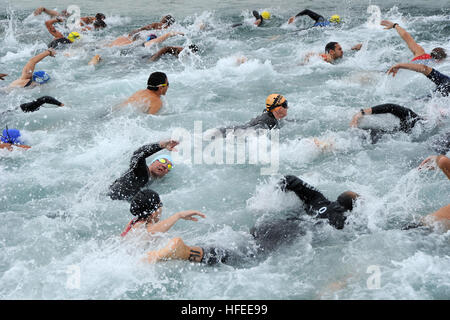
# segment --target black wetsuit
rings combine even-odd
[[[322,16],[308,9],[305,9],[296,15],[295,17],[306,15],[310,17],[311,19],[315,21],[315,23],[325,22],[325,18]]]
[[[132,197],[144,187],[150,180],[151,183],[151,176],[146,162],[146,158],[163,149],[158,143],[154,143],[143,146],[134,152],[130,162],[130,167],[126,173],[125,173],[110,186],[108,195],[114,200],[125,200],[130,201]]]
[[[221,128],[219,129],[222,133],[224,136],[229,130],[246,129],[250,128],[259,129],[266,129],[270,130],[274,128],[279,128],[279,122],[275,117],[272,112],[264,111],[261,115],[251,120],[247,123],[243,125],[241,125],[230,127]]]
[[[450,77],[447,76],[432,68],[432,72],[426,77],[428,78],[436,84],[436,89],[434,90],[447,97],[450,93]]]
[[[269,253],[277,249],[282,245],[291,243],[300,236],[304,235],[306,231],[301,218],[297,216],[293,215],[268,221],[254,227],[250,232],[254,238],[259,250],[244,253],[220,248],[204,248],[204,255],[201,262],[212,265],[219,262],[232,265],[254,258],[265,253]],[[293,176],[286,176],[284,182],[282,179],[282,189],[292,191],[302,200],[306,213],[320,219],[327,219],[329,223],[337,229],[343,229],[346,219],[345,212],[349,211],[336,201],[330,201],[320,192],[297,177]]]
[[[65,45],[73,43],[68,39],[66,38],[57,38],[59,39],[55,39],[50,43],[48,44],[48,48],[60,49],[61,48],[65,47]]]
[[[392,134],[401,131],[406,133],[410,133],[412,129],[422,118],[410,109],[394,104],[383,104],[372,107],[372,114],[384,114],[388,113],[393,115],[400,119],[400,127],[389,130],[381,129],[377,129],[371,128],[365,130],[369,130],[371,135],[372,143],[376,143],[380,139],[382,135],[387,134]]]
[[[23,112],[33,112],[38,110],[42,105],[46,103],[60,106],[62,103],[52,97],[48,96],[43,96],[31,102],[22,104],[20,106]]]

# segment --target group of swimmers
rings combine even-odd
[[[145,145],[136,150],[131,157],[129,168],[110,185],[108,195],[112,200],[121,200],[130,202],[130,212],[135,218],[129,222],[121,236],[126,237],[133,233],[146,232],[153,234],[159,232],[166,232],[180,219],[195,221],[206,217],[202,212],[191,210],[178,212],[166,219],[161,220],[163,204],[158,193],[146,187],[169,173],[175,166],[169,153],[157,155],[149,166],[146,159],[163,150],[175,151],[179,141],[167,140]],[[304,234],[304,220],[299,214],[276,219],[256,225],[250,232],[257,243],[255,250],[235,251],[225,247],[190,246],[185,244],[181,238],[174,238],[162,249],[148,252],[145,261],[152,262],[174,259],[186,260],[211,264],[219,263],[234,264],[266,254]],[[334,201],[329,200],[319,191],[298,177],[287,175],[280,179],[277,188],[284,192],[293,192],[302,201],[304,210],[308,215],[327,222],[338,230],[345,227],[348,213],[353,210],[356,200],[362,196],[352,191],[345,191]],[[401,68],[421,73],[436,84],[436,93],[447,97],[450,92],[450,78],[428,65],[445,59],[447,55],[443,48],[434,48],[429,55],[398,23],[383,20],[381,24],[387,29],[395,29],[406,43],[414,56],[410,63],[400,63],[391,67],[387,73],[395,76]],[[11,83],[10,87],[27,87],[41,85],[49,81],[50,77],[45,71],[34,71],[37,63],[49,56],[53,58],[58,50],[77,41],[81,36],[79,32],[73,31],[66,37],[53,26],[57,23],[62,23],[69,15],[66,11],[58,12],[44,8],[37,8],[34,15],[45,13],[53,18],[45,22],[47,29],[54,38],[46,50],[33,57],[24,67],[20,78]],[[384,135],[399,132],[410,133],[417,124],[423,123],[426,119],[408,108],[395,104],[387,103],[359,110],[351,120],[350,127],[357,127],[361,118],[369,115],[389,113],[400,119],[400,126],[391,130],[369,128],[371,143],[375,143]],[[223,135],[250,129],[278,129],[280,120],[287,116],[289,106],[286,97],[275,92],[266,98],[264,112],[246,124],[216,129]],[[146,88],[136,92],[119,106],[138,105],[145,112],[156,115],[163,106],[161,98],[169,90],[169,80],[165,72],[152,72],[148,78]],[[147,31],[168,29],[175,21],[172,16],[166,15],[160,21],[144,26],[116,39],[108,44],[109,47],[122,47],[138,41],[145,47],[160,43],[171,37],[184,34],[180,32],[171,31],[159,37]],[[450,150],[450,131],[435,139],[433,146],[441,154],[429,156],[421,163],[419,168],[440,168],[450,180],[450,159],[444,155]],[[450,228],[450,204],[423,218],[419,223],[406,225],[404,229],[423,227],[432,227],[437,223],[442,223],[446,229]],[[306,15],[315,22],[311,27],[317,28],[328,27],[342,22],[338,14],[326,19],[308,8],[289,18],[288,24],[294,23],[295,18]],[[23,144],[19,130],[6,128],[2,133],[0,148],[11,150],[16,146],[23,148],[31,148]],[[93,18],[89,16],[81,18],[80,27],[84,33],[97,29],[106,28],[105,15],[98,12]],[[338,42],[330,42],[325,47],[325,52],[318,54],[325,62],[332,63],[343,57],[343,49]],[[19,106],[23,112],[35,112],[45,103],[61,106],[65,105],[50,96],[45,96]],[[163,48],[151,56],[149,60],[154,61],[165,54],[179,55],[185,48],[172,46]],[[254,24],[259,27],[263,26],[263,21],[271,19],[271,14],[266,10],[260,14],[255,10],[253,14],[256,20]],[[89,62],[94,65],[100,63],[101,57],[97,55]],[[197,46],[192,45],[187,48],[194,53],[198,51]],[[351,50],[360,50],[363,44],[356,44]],[[4,81],[5,74],[0,74],[0,79]],[[322,145],[320,141],[314,140],[318,146]],[[307,54],[307,60],[315,54]],[[233,28],[243,24],[234,24]]]

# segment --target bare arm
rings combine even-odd
[[[57,28],[54,27],[54,23],[58,22],[62,22],[63,20],[59,18],[55,18],[57,19],[52,19],[45,22],[45,24],[50,34],[51,34],[56,38],[54,39],[64,38],[64,35],[55,29]]]
[[[5,80],[4,77],[8,76],[8,74],[4,74],[0,73],[0,80]]]
[[[170,54],[174,55],[178,57],[179,53],[183,50],[183,47],[168,46],[161,49],[150,58],[149,61],[154,61],[158,60],[161,56],[166,54]]]
[[[392,74],[394,76],[396,75],[399,69],[405,69],[421,73],[427,76],[432,72],[432,68],[428,67],[428,66],[420,64],[408,63],[399,63],[390,68],[387,72],[388,74]]]
[[[198,221],[198,219],[194,216],[196,215],[205,218],[207,217],[202,213],[198,211],[190,210],[187,211],[183,211],[176,213],[170,217],[155,224],[148,224],[147,226],[147,230],[149,233],[166,232],[179,220],[181,219],[194,221]]]
[[[175,36],[176,35],[184,35],[184,33],[180,32],[169,32],[161,36],[151,40],[144,43],[144,46],[147,47],[151,45],[156,43],[160,43],[166,40],[171,37]]]
[[[132,36],[137,33],[146,30],[161,29],[161,23],[154,23],[150,24],[134,30],[129,33],[129,36]]]
[[[34,15],[36,16],[42,14],[40,13],[44,12],[50,16],[53,17],[61,15],[55,10],[51,10],[47,9],[44,7],[39,7],[34,11]]]
[[[450,159],[447,157],[443,155],[440,155],[436,156],[430,156],[428,157],[420,164],[419,169],[427,168],[430,169],[435,169],[435,164],[440,168],[447,177],[449,180],[450,178]]]
[[[32,76],[35,68],[36,64],[48,56],[53,56],[54,58],[55,53],[55,49],[49,49],[37,55],[29,60],[29,61],[24,67],[22,71],[22,74],[20,79],[31,79]]]
[[[397,24],[395,24],[395,28],[397,32],[406,43],[416,58],[416,56],[419,56],[425,54],[425,52],[423,48],[415,42],[411,35],[405,30]],[[382,22],[381,20],[381,25],[385,26],[385,29],[389,29],[394,28],[394,23],[391,22],[387,20],[383,20]]]

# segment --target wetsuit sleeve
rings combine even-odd
[[[42,105],[46,103],[60,106],[62,103],[52,97],[48,96],[43,96],[31,102],[22,104],[20,106],[23,112],[33,112],[38,110]]]
[[[449,95],[450,91],[450,77],[447,76],[441,73],[433,68],[431,72],[427,77],[428,78],[435,83],[437,87],[436,90],[440,92],[442,94],[446,96]]]
[[[295,17],[306,15],[308,16],[317,23],[318,22],[322,19],[323,21],[324,17],[308,9],[305,9],[296,15]]]
[[[419,115],[407,108],[394,104],[381,104],[383,105],[378,105],[371,108],[372,110],[372,114],[382,114],[389,113],[399,118],[400,122],[400,129],[406,132],[410,131],[414,126],[417,121],[421,119]]]
[[[288,175],[281,181],[282,189],[292,191],[307,205],[311,205],[320,201],[329,202],[322,193],[317,190],[313,187],[308,184],[297,177],[290,175]]]
[[[144,145],[133,153],[133,155],[131,159],[130,167],[133,171],[141,168],[146,167],[146,158],[163,149],[159,144],[160,143],[154,143],[152,144]]]

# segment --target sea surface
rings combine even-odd
[[[104,12],[108,29],[84,34],[72,48],[40,61],[36,70],[47,70],[52,80],[39,88],[7,90],[9,83],[18,78],[24,65],[34,55],[46,49],[52,38],[45,26],[46,15],[33,16],[37,1],[0,1],[0,72],[9,74],[0,84],[0,128],[19,128],[31,150],[0,151],[0,299],[343,299],[450,299],[450,232],[414,229],[405,231],[402,227],[449,204],[450,183],[441,170],[417,171],[420,161],[435,153],[430,147],[431,138],[449,131],[450,99],[435,95],[425,100],[435,85],[421,74],[402,70],[393,78],[385,74],[391,65],[412,60],[412,53],[394,30],[385,30],[379,24],[380,18],[400,23],[427,52],[438,46],[450,51],[450,9],[448,1],[266,1],[141,1],[43,1],[38,4],[60,11],[70,5],[78,5],[82,16]],[[132,217],[127,201],[114,201],[105,196],[110,184],[127,170],[132,153],[144,144],[170,139],[175,131],[186,133],[178,149],[192,150],[196,132],[244,123],[263,112],[267,95],[281,93],[289,102],[288,116],[275,136],[278,166],[271,176],[261,173],[268,163],[209,161],[198,152],[174,162],[174,169],[163,179],[152,184],[164,202],[163,219],[181,210],[199,210],[208,216],[196,222],[181,220],[167,233],[148,239],[121,240],[120,234]],[[343,191],[352,190],[362,194],[342,231],[307,217],[307,232],[298,239],[250,265],[232,266],[221,264],[210,266],[174,260],[152,265],[141,262],[145,252],[161,248],[173,237],[181,237],[187,244],[235,249],[255,246],[249,232],[256,223],[279,218],[302,207],[293,193],[281,193],[276,187],[280,178],[287,173],[301,177],[333,201]],[[349,129],[350,118],[361,109],[384,103],[394,103],[410,108],[428,119],[427,124],[408,135],[401,133],[385,137],[376,144],[370,144],[362,129]],[[147,48],[135,45],[124,48],[106,48],[105,44],[134,29],[161,19],[167,13],[177,20],[170,30],[184,32],[184,36],[171,37],[164,45],[184,46],[195,43],[200,49],[198,55],[184,54],[150,63],[141,57],[155,52],[163,45]],[[171,84],[158,115],[147,115],[131,107],[113,108],[145,86],[150,72],[165,71]],[[339,26],[307,29],[313,23],[306,17],[297,18],[296,23],[288,25],[286,20],[307,7],[327,17],[338,13],[343,21]],[[344,49],[344,58],[332,66],[314,57],[306,64],[303,57],[310,52],[322,53],[329,41],[338,41]],[[23,113],[18,106],[44,95],[51,95],[65,104],[61,109],[47,104],[35,113]],[[391,128],[397,120],[387,115],[366,117],[360,125]],[[257,29],[251,10],[270,11],[272,18]],[[444,74],[450,75],[450,58],[434,67]],[[98,66],[89,66],[87,62],[98,53],[104,58]],[[331,146],[323,151],[314,144],[314,137]],[[364,44],[358,53],[350,49],[357,43]],[[61,24],[56,27],[66,34],[70,31]],[[232,29],[230,25],[242,22],[243,26]]]

